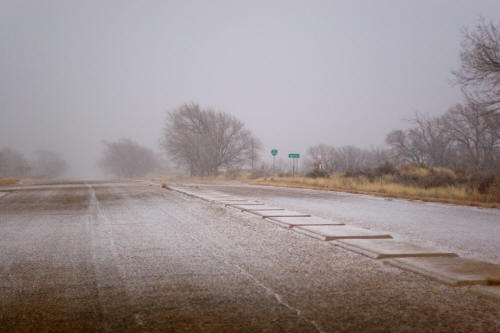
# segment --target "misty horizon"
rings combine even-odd
[[[45,1],[41,2],[4,2],[0,2],[0,31],[4,52],[0,52],[0,147],[18,150],[31,159],[38,150],[58,151],[70,166],[66,177],[94,178],[103,176],[97,162],[104,148],[102,142],[128,138],[164,155],[159,143],[168,113],[189,102],[236,116],[263,144],[262,157],[271,161],[270,149],[278,148],[280,158],[289,153],[305,153],[308,147],[322,143],[337,146],[352,145],[363,148],[383,146],[386,135],[392,130],[406,128],[416,112],[431,116],[439,116],[464,99],[460,87],[452,85],[452,70],[459,68],[462,30],[474,28],[482,17],[493,22],[500,22],[500,1],[442,1],[358,2],[336,1],[293,2],[285,1],[236,3],[223,1],[212,4],[201,2],[142,2],[138,3]]]

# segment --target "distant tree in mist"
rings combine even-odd
[[[154,171],[160,166],[160,162],[158,156],[151,150],[136,143],[129,139],[123,139],[116,142],[103,141],[104,149],[102,156],[99,162],[100,167],[107,173],[119,178],[132,178],[145,176],[147,174]]]
[[[436,117],[432,118],[418,114],[409,122],[415,126],[405,130],[396,130],[389,133],[386,138],[386,142],[391,148],[395,156],[399,163],[433,166],[445,166],[451,163],[453,153],[450,138],[446,134],[442,117]]]
[[[418,114],[410,121],[410,128],[394,130],[387,134],[385,142],[389,146],[388,150],[371,151],[349,146],[339,148],[327,145],[318,145],[310,147],[308,151],[314,165],[321,155],[323,169],[329,172],[372,168],[387,162],[400,165],[411,164],[432,167],[446,167],[461,170],[487,172],[500,170],[500,26],[482,20],[473,31],[465,30],[463,34],[462,49],[460,54],[461,66],[460,71],[454,71],[455,82],[461,86],[465,96],[465,103],[454,106],[441,116],[435,117],[426,117]]]
[[[35,159],[32,163],[32,169],[31,176],[39,178],[56,178],[62,176],[68,170],[68,165],[66,161],[57,153],[49,151],[43,150],[39,150],[35,152]]]
[[[386,142],[391,148],[394,156],[398,161],[400,163],[420,165],[424,164],[424,157],[418,146],[420,146],[412,140],[414,139],[408,131],[400,130],[395,130],[386,135]]]
[[[310,160],[311,167],[316,168],[318,165],[318,160],[321,160],[321,165],[322,169],[329,173],[336,172],[357,171],[377,167],[390,159],[390,156],[387,150],[378,148],[366,149],[350,146],[337,147],[324,144],[320,144],[309,147],[307,152]]]
[[[9,148],[5,148],[0,151],[0,176],[7,177],[25,177],[29,175],[31,168],[29,163],[22,154]]]
[[[463,34],[462,49],[460,54],[461,62],[461,69],[453,72],[457,83],[462,86],[464,92],[474,103],[478,104],[488,111],[500,111],[500,25],[482,20],[473,31],[468,30],[464,30]]]
[[[251,169],[253,170],[260,159],[260,153],[263,147],[262,143],[259,139],[255,137],[251,137],[248,144],[249,144],[248,159]]]
[[[256,160],[256,153],[260,148],[259,141],[247,130],[242,122],[229,114],[208,109],[203,110],[196,104],[185,104],[175,110],[168,113],[161,144],[168,156],[179,164],[188,168],[190,174],[203,176],[216,174],[219,169],[239,167],[251,159]]]
[[[390,147],[394,158],[403,163],[447,167],[455,169],[482,171],[500,170],[500,108],[500,26],[481,20],[477,27],[473,31],[464,30],[463,34],[462,49],[460,54],[461,62],[460,70],[454,71],[455,83],[461,85],[465,98],[465,103],[457,105],[451,108],[442,116],[427,118],[418,115],[410,122],[414,125],[408,129],[392,131],[386,136],[386,142]]]
[[[465,169],[479,171],[500,170],[500,114],[488,111],[481,105],[469,100],[465,105],[459,104],[451,108],[442,116],[431,118],[426,118],[418,116],[410,122],[415,126],[405,130],[396,130],[389,133],[386,138],[386,142],[390,147],[394,159],[404,164],[415,164],[436,167],[449,167],[455,169]]]
[[[441,118],[443,122],[443,131],[452,144],[458,164],[461,168],[465,168],[479,171],[496,170],[500,170],[500,113],[487,112],[483,106],[470,102],[464,105],[459,104],[453,107],[446,113]]]

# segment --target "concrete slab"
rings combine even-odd
[[[218,203],[226,205],[239,204],[249,204],[251,205],[256,204],[260,204],[259,202],[255,201],[249,201],[246,199],[232,199],[226,200],[228,199],[222,199],[224,200],[219,200]]]
[[[477,286],[473,286],[469,289],[471,293],[478,294],[487,297],[492,300],[495,301],[500,302],[500,285],[489,285],[485,286],[483,285],[479,285]]]
[[[183,188],[175,186],[170,186],[169,188],[174,191],[182,193],[187,195],[196,197],[200,197],[200,192],[192,189]]]
[[[234,196],[226,195],[220,195],[219,193],[215,193],[209,192],[211,193],[205,193],[193,192],[193,195],[200,198],[210,201],[214,201],[232,198]]]
[[[235,197],[233,195],[217,193],[212,193],[207,195],[215,198],[231,198]]]
[[[270,217],[267,219],[271,222],[279,225],[286,228],[290,228],[295,226],[316,225],[345,225],[341,222],[337,222],[329,220],[315,216],[308,217]]]
[[[184,194],[190,196],[195,197],[195,194],[193,192],[182,189],[181,189],[174,187],[169,187],[170,190]]]
[[[223,199],[224,202],[233,203],[235,204],[249,202],[255,202],[257,201],[252,201],[247,199],[241,198],[237,198],[233,197],[231,198]]]
[[[311,215],[298,212],[287,210],[286,209],[280,210],[259,210],[257,206],[257,209],[253,210],[258,215],[262,216],[263,218],[276,217],[311,217],[309,216]]]
[[[230,206],[239,209],[243,211],[254,211],[258,210],[260,211],[279,210],[284,210],[283,208],[271,206],[265,204],[259,205],[243,205],[235,204],[237,205],[232,205]]]
[[[214,192],[209,192],[193,191],[193,193],[195,193],[201,196],[210,197],[231,197],[228,195],[222,195],[218,193]]]
[[[392,236],[388,234],[375,232],[366,229],[349,226],[341,225],[314,225],[312,226],[297,226],[293,228],[293,230],[300,233],[305,234],[311,237],[326,241],[340,239],[355,238],[392,238]]]
[[[248,202],[244,203],[230,203],[225,205],[233,208],[242,209],[243,206],[245,208],[257,206],[262,206],[265,204],[258,202]]]
[[[500,282],[500,265],[480,261],[476,260],[457,257],[453,258],[441,257],[425,257],[421,258],[408,258],[390,259],[385,261],[387,264],[431,278],[446,284],[457,286],[470,285],[484,285],[496,283]]]
[[[404,242],[391,239],[345,239],[343,240],[337,240],[333,242],[336,245],[349,250],[376,259],[403,257],[434,257],[438,256],[443,257],[458,257],[455,253],[439,251]]]
[[[203,196],[203,198],[209,201],[214,202],[219,202],[227,199],[227,197],[221,197],[207,196]]]

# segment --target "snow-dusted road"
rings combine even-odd
[[[132,183],[76,183],[54,186],[49,185],[16,190],[0,197],[0,332],[337,332],[341,331],[470,332],[500,332],[500,304],[469,293],[466,288],[452,288],[400,270],[268,223],[261,219],[156,187]]]
[[[425,202],[386,198],[337,192],[264,186],[258,186],[231,184],[220,184],[215,186],[204,184],[212,189],[245,197],[263,200],[274,205],[339,221],[349,224],[383,232],[389,232],[396,238],[444,251],[454,252],[464,257],[473,258],[490,262],[500,264],[500,210]]]

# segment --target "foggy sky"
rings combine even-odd
[[[269,149],[278,148],[281,156],[290,152],[304,153],[311,144],[324,143],[340,146],[350,144],[366,148],[382,145],[389,130],[408,127],[407,121],[417,112],[437,116],[463,99],[459,88],[450,85],[451,70],[459,67],[459,55],[462,27],[475,27],[480,16],[496,22],[500,21],[500,1],[244,1],[0,1],[0,147],[11,147],[28,155],[40,148],[60,152],[72,167],[70,177],[96,177],[96,161],[102,150],[101,140],[115,140],[128,137],[157,151],[166,112],[186,102],[194,102],[232,114],[242,120],[265,144],[265,157],[270,159]]]

